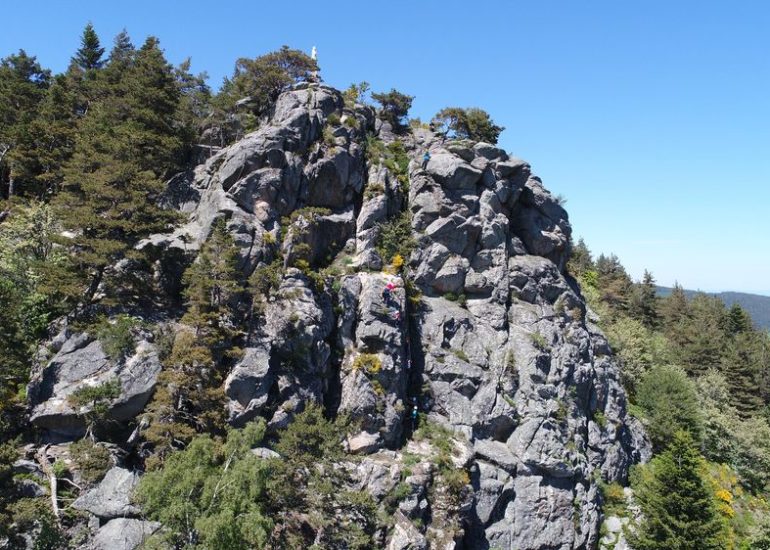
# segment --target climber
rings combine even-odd
[[[392,292],[395,288],[395,286],[392,282],[388,282],[385,288],[383,289],[382,294],[383,299],[386,305],[390,305],[391,298]]]
[[[422,167],[423,171],[424,170],[426,169],[427,165],[430,160],[431,156],[429,152],[427,150],[423,156]]]
[[[413,407],[411,415],[412,421],[412,427],[413,431],[416,430],[418,421],[418,406],[416,403]]]

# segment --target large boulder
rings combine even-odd
[[[155,345],[145,340],[140,340],[131,356],[122,361],[114,361],[107,356],[100,342],[86,333],[69,334],[66,330],[60,337],[63,343],[57,353],[41,370],[34,374],[28,388],[32,423],[64,438],[77,438],[83,434],[86,426],[83,417],[89,406],[79,408],[72,403],[71,396],[79,389],[98,385],[117,380],[120,385],[119,396],[107,403],[106,419],[121,422],[131,420],[141,412],[153,392],[161,366]]]
[[[117,518],[108,522],[98,529],[96,534],[88,546],[89,550],[134,550],[141,547],[145,541],[157,531],[161,528],[161,523],[127,518]]]
[[[138,473],[118,467],[110,469],[100,483],[74,501],[72,506],[77,509],[86,511],[102,519],[108,519],[120,517],[134,516],[140,513],[140,509],[132,504],[132,494],[139,481]]]

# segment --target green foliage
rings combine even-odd
[[[632,535],[630,542],[636,550],[693,550],[724,549],[727,543],[727,524],[717,511],[713,497],[702,475],[704,467],[703,459],[696,450],[692,439],[687,432],[679,431],[674,434],[667,450],[658,456],[641,472],[637,472],[634,482],[635,495],[644,518],[638,531]]]
[[[272,528],[272,523],[265,513],[264,501],[269,473],[268,465],[250,452],[250,448],[259,443],[264,434],[264,422],[250,424],[242,430],[231,430],[224,444],[205,436],[196,437],[184,451],[170,455],[162,470],[147,473],[142,479],[136,491],[136,498],[148,517],[163,523],[165,531],[158,536],[165,544],[181,546],[197,540],[203,548],[217,549],[255,547],[264,548]]]
[[[136,344],[132,333],[139,325],[139,320],[126,314],[121,314],[112,319],[101,317],[96,325],[96,335],[108,357],[117,362],[121,361],[134,352]]]
[[[83,72],[100,69],[103,64],[102,57],[105,51],[101,46],[98,36],[95,31],[93,25],[89,22],[84,29],[81,39],[81,46],[77,51],[72,60]]]
[[[99,428],[105,423],[110,404],[121,395],[121,385],[120,380],[116,378],[94,385],[84,385],[79,387],[68,396],[68,402],[74,407],[78,409],[78,413],[82,416],[86,424],[86,433],[89,437],[93,437],[95,430]]]
[[[530,338],[533,344],[538,350],[543,351],[548,351],[549,347],[548,343],[545,337],[541,333],[537,332],[532,332],[534,333],[530,333]]]
[[[164,181],[179,165],[183,144],[175,130],[176,110],[181,98],[172,67],[167,63],[156,39],[150,36],[139,51],[124,42],[117,43],[103,72],[97,98],[81,121],[72,156],[64,168],[65,181],[63,190],[57,197],[57,208],[65,227],[75,235],[65,242],[70,250],[72,262],[81,280],[86,282],[82,299],[85,303],[90,302],[103,280],[106,268],[124,258],[142,256],[132,248],[142,238],[151,233],[165,230],[178,216],[157,206],[157,198],[164,189]],[[103,288],[113,300],[116,295],[116,287],[129,284],[127,280],[117,280]]]
[[[628,515],[627,505],[623,488],[618,482],[607,483],[600,481],[599,487],[602,497],[602,511],[605,517],[611,515],[623,517]]]
[[[313,73],[319,69],[317,63],[302,51],[283,46],[278,50],[252,59],[240,58],[236,61],[234,73],[230,79],[226,79],[214,101],[214,123],[218,125],[222,136],[222,145],[227,144],[240,137],[242,129],[254,129],[257,119],[268,112],[280,94],[294,84],[310,80]]]
[[[35,57],[28,56],[23,49],[16,54],[0,59],[0,199],[10,197],[20,192],[25,193],[24,180],[28,175],[24,169],[26,164],[18,153],[17,148],[26,138],[50,83],[50,71],[43,69],[38,63]]]
[[[702,434],[702,420],[693,383],[687,377],[683,370],[673,366],[656,366],[649,370],[643,377],[637,393],[637,404],[643,408],[649,421],[648,432],[655,448],[659,450],[664,449],[678,431],[686,431],[695,441],[700,441]]]
[[[255,269],[249,281],[250,286],[258,296],[264,297],[268,297],[270,293],[276,291],[280,285],[283,274],[283,263],[281,259],[275,259],[272,263],[263,265]]]
[[[343,97],[346,107],[353,108],[356,103],[364,103],[366,94],[370,89],[369,82],[363,81],[357,84],[351,84],[343,93]]]
[[[670,364],[673,359],[673,355],[669,347],[669,343],[663,335],[648,328],[640,321],[627,316],[620,316],[605,325],[605,331],[614,353],[621,366],[621,373],[624,386],[629,393],[633,395],[646,372],[655,365]]]
[[[369,376],[376,376],[380,371],[382,367],[382,363],[380,358],[377,354],[363,353],[358,355],[357,355],[353,362],[352,367],[353,370],[361,370]]]
[[[78,471],[85,482],[92,484],[101,480],[112,465],[111,455],[106,448],[87,439],[82,439],[71,444],[69,448],[70,455]]]
[[[289,461],[300,464],[309,465],[319,459],[333,460],[341,455],[341,445],[343,436],[336,425],[324,417],[323,410],[319,405],[308,404],[303,412],[295,417],[294,421],[282,435],[280,440],[276,445],[276,450]]]
[[[392,218],[385,222],[378,224],[378,236],[376,249],[381,258],[385,261],[389,261],[397,254],[405,258],[409,258],[416,244],[412,235],[411,220],[409,214],[405,212]]]
[[[500,133],[504,130],[504,127],[497,126],[486,111],[478,108],[465,108],[449,107],[443,109],[436,114],[432,121],[432,125],[442,133],[458,139],[469,139],[475,141],[481,141],[496,144]]]
[[[372,93],[371,96],[374,101],[380,104],[379,117],[387,121],[396,129],[400,128],[411,107],[414,96],[407,95],[400,92],[395,89],[391,89],[388,93]]]

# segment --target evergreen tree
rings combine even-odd
[[[101,68],[103,64],[102,56],[105,50],[101,46],[98,36],[95,31],[93,25],[89,22],[84,29],[81,39],[81,46],[76,53],[72,60],[82,71],[86,72],[96,70]]]
[[[56,75],[44,99],[40,104],[36,116],[27,127],[24,135],[20,137],[13,156],[18,177],[24,181],[26,190],[30,194],[34,193],[40,199],[50,196],[58,191],[63,180],[63,167],[72,155],[76,135],[79,88],[77,83],[70,77],[63,75]]]
[[[727,326],[727,330],[730,335],[735,335],[751,331],[753,323],[749,314],[738,304],[738,303],[734,303],[728,311],[726,320]]]
[[[659,450],[665,448],[677,431],[687,431],[696,441],[700,441],[702,430],[702,419],[694,386],[681,369],[669,366],[656,366],[645,373],[637,392],[637,404],[644,409],[649,421],[648,432],[655,448]]]
[[[643,281],[633,285],[628,304],[628,312],[631,317],[638,320],[647,327],[653,329],[657,328],[660,322],[658,310],[658,300],[654,278],[651,273],[645,270]]]
[[[34,57],[29,56],[21,49],[18,54],[12,55],[0,60],[0,198],[28,193],[27,185],[32,174],[28,173],[29,162],[24,162],[24,155],[17,153],[18,144],[26,139],[30,126],[37,116],[39,106],[45,97],[50,81],[50,72],[42,68]]]
[[[395,89],[391,89],[388,93],[371,93],[372,99],[381,105],[379,112],[379,116],[390,123],[394,129],[398,129],[402,126],[404,118],[406,117],[414,99],[414,96],[410,96],[402,93]]]
[[[175,69],[175,77],[180,93],[180,102],[177,111],[177,120],[176,125],[180,136],[185,147],[185,160],[188,160],[189,154],[193,144],[197,142],[199,136],[204,128],[205,121],[213,112],[211,91],[206,82],[207,77],[206,73],[194,75],[190,72],[190,59],[188,58]]]
[[[240,289],[237,271],[238,251],[224,221],[219,219],[214,225],[212,233],[200,251],[197,261],[186,270],[182,281],[187,285],[184,294],[188,308],[181,320],[183,328],[175,334],[173,347],[170,356],[164,360],[164,369],[159,378],[159,386],[148,408],[151,427],[144,436],[154,446],[155,466],[176,445],[175,441],[187,442],[197,432],[220,432],[225,423],[222,383],[229,366],[227,360],[239,354],[239,350],[231,346],[236,335],[234,313],[229,304]]]
[[[721,550],[727,547],[726,527],[716,508],[713,497],[701,474],[704,467],[703,460],[695,448],[691,436],[686,432],[680,431],[675,434],[667,450],[652,461],[649,467],[652,472],[635,487],[635,494],[644,518],[637,532],[630,537],[633,548],[637,550]]]
[[[153,232],[164,230],[176,217],[173,213],[161,210],[155,201],[164,188],[164,181],[178,165],[181,146],[174,124],[179,95],[172,68],[165,60],[155,38],[150,37],[138,52],[133,51],[126,37],[119,36],[105,69],[98,98],[80,124],[73,155],[65,168],[64,192],[59,195],[59,206],[64,225],[77,234],[71,241],[74,262],[87,287],[84,293],[85,302],[90,301],[102,281],[106,268],[124,257],[138,240]],[[111,295],[115,289],[107,287]]]
[[[591,253],[584,240],[580,238],[577,243],[571,247],[570,259],[568,263],[568,269],[571,274],[577,278],[581,277],[586,273],[595,269],[595,267]]]
[[[690,314],[687,298],[681,285],[676,282],[671,293],[662,301],[661,308],[661,312],[664,324],[667,331],[671,331],[677,324],[688,319]]]
[[[223,145],[237,138],[244,129],[249,130],[256,127],[258,119],[269,111],[280,94],[293,84],[310,80],[318,68],[317,62],[301,51],[284,46],[280,50],[263,55],[254,59],[242,58],[237,60],[232,78],[226,79],[213,103],[215,108],[210,123],[210,133],[219,134],[217,139],[209,139]]]
[[[478,108],[466,108],[451,107],[443,109],[433,117],[432,123],[434,127],[439,127],[439,131],[445,135],[450,135],[458,139],[467,139],[475,141],[481,141],[496,144],[500,133],[504,130],[504,127],[497,126],[485,110]]]
[[[627,306],[627,301],[632,282],[630,278],[616,255],[605,256],[602,253],[596,261],[597,281],[598,286],[601,290],[602,296],[602,301],[606,303],[610,308],[611,312],[616,314],[625,310]]]
[[[764,406],[762,395],[761,370],[762,348],[760,339],[752,332],[741,332],[728,341],[722,354],[720,370],[724,373],[730,388],[730,401],[742,418],[746,418],[758,413]]]

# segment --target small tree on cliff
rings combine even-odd
[[[388,121],[395,129],[400,128],[411,107],[414,96],[407,95],[400,92],[395,89],[391,89],[388,93],[371,93],[372,99],[381,105],[379,116],[384,120]]]
[[[467,108],[450,107],[440,110],[431,122],[443,133],[459,139],[469,139],[475,141],[481,141],[496,144],[500,133],[504,130],[504,127],[497,126],[485,110],[478,108]]]

